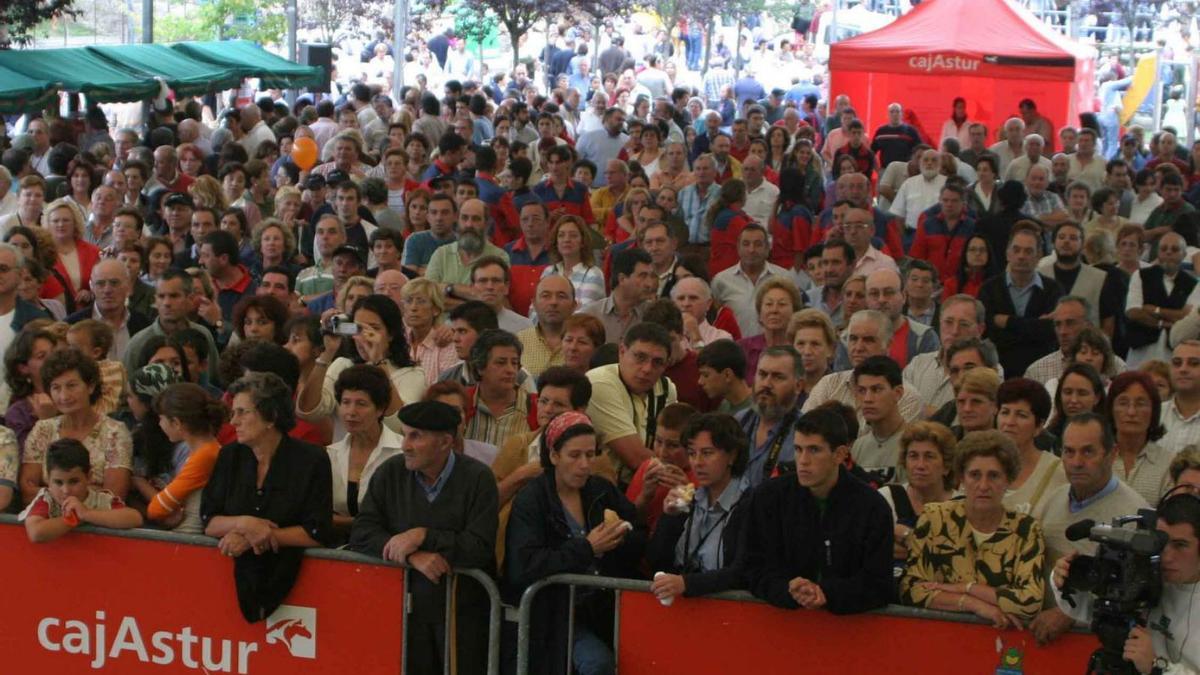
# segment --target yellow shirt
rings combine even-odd
[[[520,331],[516,336],[523,346],[521,358],[522,366],[535,378],[539,377],[548,367],[563,365],[564,361],[561,343],[553,349],[548,346],[541,333],[540,327],[535,325]]]
[[[619,364],[611,364],[590,370],[587,374],[593,389],[587,412],[597,432],[599,446],[604,446],[616,439],[635,436],[649,449],[653,441],[648,437],[647,419],[652,411],[655,416],[667,405],[677,401],[676,386],[665,376],[654,387],[652,400],[650,395],[637,396],[630,393],[619,374]],[[609,447],[607,454],[613,471],[623,482],[627,482],[637,467],[626,467]]]

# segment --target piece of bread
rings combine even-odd
[[[694,500],[696,488],[692,483],[686,483],[678,487],[678,493],[680,498],[689,504]]]
[[[604,514],[604,520],[605,524],[611,524],[622,521],[620,517],[614,510],[610,509],[605,509]]]

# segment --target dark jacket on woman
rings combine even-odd
[[[301,442],[284,435],[272,459],[261,492],[256,488],[258,463],[251,449],[242,443],[232,443],[221,448],[210,479],[202,492],[201,519],[206,528],[213,517],[248,515],[269,520],[281,528],[300,526],[316,541],[327,546],[333,541],[331,463],[324,448]],[[234,576],[240,609],[248,622],[264,620],[284,601],[298,575],[305,550],[297,547],[282,547],[276,552],[268,551],[258,556],[249,550],[234,560]]]
[[[823,511],[811,491],[800,485],[795,475],[778,476],[764,483],[753,493],[748,516],[742,557],[751,593],[776,606],[789,609],[800,607],[788,591],[790,580],[800,577],[816,582],[826,597],[826,609],[835,614],[860,613],[886,605],[893,596],[892,565],[894,534],[892,513],[882,496],[874,489],[853,477],[844,467],[839,467],[838,479],[827,498]]]
[[[745,587],[744,577],[737,557],[742,550],[742,538],[749,509],[751,489],[747,488],[731,510],[720,534],[720,541],[724,565],[720,569],[700,572],[688,572],[676,563],[676,547],[680,538],[686,536],[688,523],[693,513],[665,514],[661,516],[647,548],[646,559],[652,570],[681,574],[684,580],[686,597],[701,596]],[[732,484],[725,489],[732,489]]]
[[[609,481],[591,476],[580,493],[585,519],[584,528],[589,532],[603,522],[605,509],[612,509],[624,520],[634,524],[621,545],[597,558],[586,538],[572,536],[556,487],[554,470],[548,470],[524,487],[514,498],[506,535],[506,555],[504,563],[504,589],[507,601],[516,604],[527,587],[544,578],[560,573],[595,574],[611,577],[637,578],[639,561],[645,547],[647,535],[644,525],[639,523],[636,509]],[[568,592],[566,587],[554,586],[539,592],[533,606],[533,622],[530,642],[531,672],[550,675],[564,673],[567,645],[568,611]],[[587,626],[603,639],[611,631],[613,606],[609,593],[580,589],[576,595],[576,622]]]

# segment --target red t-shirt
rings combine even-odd
[[[646,515],[648,531],[653,533],[658,520],[663,513],[663,507],[664,501],[670,489],[664,486],[659,485],[649,506]],[[641,463],[633,476],[625,494],[628,500],[635,503],[643,488],[645,475],[651,460],[647,459]],[[689,467],[684,469],[690,482],[695,486],[696,480]]]

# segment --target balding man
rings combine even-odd
[[[485,256],[497,256],[509,265],[509,255],[486,239],[487,207],[480,199],[469,199],[463,203],[458,214],[459,224],[456,242],[438,248],[433,254],[425,271],[425,277],[444,285],[443,291],[449,305],[455,305],[461,301],[478,299],[471,284],[471,267],[475,261]]]
[[[695,182],[685,187],[677,196],[681,213],[689,231],[689,241],[693,244],[705,244],[709,242],[711,234],[705,224],[705,217],[710,207],[718,201],[720,188],[716,183],[717,173],[716,162],[711,154],[705,153],[696,158],[693,164]]]
[[[170,192],[178,192],[187,193],[195,179],[179,171],[178,157],[174,147],[166,144],[155,149],[153,153],[154,163],[152,178],[148,181],[143,189],[143,194],[149,195],[156,190],[164,188]]]
[[[99,248],[106,249],[112,244],[113,236],[113,224],[117,209],[121,206],[121,195],[113,187],[101,185],[92,192],[91,207],[92,211],[85,225],[85,239]]]
[[[902,259],[905,255],[905,250],[902,242],[901,231],[904,226],[903,219],[874,207],[871,202],[870,180],[862,173],[843,173],[837,180],[835,186],[836,201],[846,200],[856,207],[869,210],[872,214],[874,225],[872,245],[895,259]],[[827,204],[814,227],[809,245],[825,242],[830,229],[835,225],[833,216],[834,204]]]
[[[742,164],[742,174],[746,187],[746,198],[743,210],[756,222],[765,227],[769,227],[772,213],[779,195],[779,188],[765,179],[764,171],[765,167],[763,160],[759,157],[753,155],[747,157]]]
[[[398,270],[382,270],[376,276],[373,289],[376,294],[386,295],[394,301],[398,307],[402,306],[401,299],[401,293],[404,286],[408,282],[408,277],[402,272]]]
[[[843,240],[854,248],[855,258],[851,276],[870,274],[879,269],[898,270],[895,260],[875,247],[871,242],[875,230],[870,211],[860,208],[852,207],[847,210],[842,222]]]
[[[650,179],[650,188],[655,191],[665,188],[670,188],[678,192],[695,181],[695,176],[687,167],[687,152],[683,143],[672,142],[667,144],[663,152],[662,158],[659,162],[659,169]]]
[[[732,336],[729,332],[712,326],[707,319],[707,313],[712,305],[712,295],[710,287],[702,278],[692,276],[677,280],[669,296],[682,313],[684,332],[684,336],[688,341],[690,348],[698,351],[707,345],[722,339],[733,340]]]
[[[568,278],[560,275],[549,275],[541,279],[537,286],[533,302],[537,317],[537,323],[516,333],[518,340],[522,343],[521,364],[533,377],[537,377],[548,368],[564,364],[562,342],[565,320],[572,315],[577,307],[574,286]]]
[[[884,167],[893,162],[900,161],[906,161],[911,155],[916,145],[921,143],[920,133],[912,126],[903,122],[903,110],[900,103],[894,102],[888,105],[888,123],[879,127],[875,132],[870,149],[879,154],[879,166]]]
[[[619,159],[610,159],[603,169],[607,184],[590,191],[590,203],[595,220],[599,225],[604,225],[609,222],[610,216],[614,216],[613,211],[618,205],[623,203],[628,190],[629,167],[625,162]],[[615,228],[615,216],[613,222]]]
[[[254,158],[260,145],[266,141],[276,142],[276,138],[270,128],[262,118],[262,112],[257,104],[251,103],[241,109],[240,123],[244,134],[240,141],[250,158]]]
[[[177,136],[180,144],[186,143],[190,143],[194,145],[205,155],[212,154],[212,145],[210,140],[206,136],[204,132],[204,127],[197,121],[186,117],[177,124]]]
[[[999,175],[1004,175],[1007,170],[1009,163],[1022,154],[1025,129],[1025,122],[1017,116],[1007,119],[1003,126],[1003,140],[992,145],[987,149],[999,158],[999,165],[998,169]]]
[[[946,184],[946,177],[941,174],[941,153],[931,148],[921,155],[919,162],[920,170],[918,174],[907,179],[902,183],[892,203],[891,214],[904,219],[906,229],[915,232],[919,223],[920,217],[923,212],[938,203],[942,187]]]
[[[886,356],[888,343],[893,332],[892,323],[885,313],[868,309],[857,312],[851,317],[847,331],[847,349],[851,368],[855,368],[872,356]],[[806,413],[828,401],[836,401],[857,410],[852,379],[853,369],[848,369],[825,375],[813,388],[802,407],[802,412]],[[905,389],[899,403],[900,413],[907,423],[921,418],[924,408],[921,399],[916,392]],[[860,412],[859,414],[860,436],[871,432]]]
[[[93,267],[90,283],[90,288],[94,296],[93,304],[70,315],[65,319],[70,325],[86,319],[97,319],[112,327],[114,339],[107,358],[119,361],[128,348],[131,337],[150,325],[152,319],[126,307],[132,287],[132,281],[124,264],[115,259],[103,259]]]
[[[1170,231],[1159,240],[1157,264],[1143,269],[1131,276],[1129,290],[1126,298],[1127,342],[1130,347],[1127,363],[1130,368],[1135,368],[1145,361],[1153,359],[1170,360],[1170,352],[1167,346],[1168,329],[1200,306],[1200,290],[1196,278],[1180,269],[1186,250],[1186,243],[1180,235]]]
[[[1046,225],[1053,226],[1065,221],[1070,218],[1062,199],[1056,194],[1048,189],[1050,178],[1050,169],[1039,164],[1029,168],[1024,180],[1027,196],[1026,204],[1021,208],[1021,213]]]
[[[1023,154],[1009,162],[1003,174],[1005,180],[1023,181],[1032,166],[1042,166],[1048,170],[1052,168],[1051,160],[1042,153],[1046,143],[1040,135],[1031,133],[1025,136],[1023,143]]]
[[[893,332],[890,337],[887,354],[903,368],[918,354],[937,352],[941,345],[936,332],[931,328],[918,322],[910,321],[903,313],[905,298],[900,275],[893,269],[879,269],[869,275],[866,281],[867,304],[869,309],[879,311],[887,315],[891,323]]]

